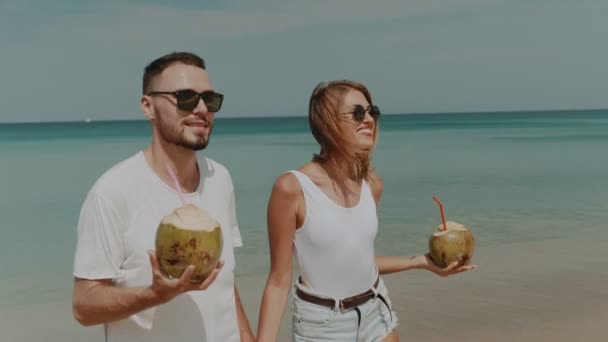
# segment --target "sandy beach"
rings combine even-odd
[[[398,332],[402,341],[522,341],[605,341],[608,332],[608,272],[605,267],[608,254],[605,240],[585,241],[561,240],[505,245],[493,248],[480,248],[474,258],[479,268],[473,271],[447,278],[438,277],[428,272],[416,270],[384,277],[400,321]],[[252,321],[256,323],[257,313],[254,309],[259,305],[255,290],[263,286],[264,279],[249,279],[251,292],[246,293],[245,303]],[[284,318],[280,341],[289,341],[290,321]]]
[[[479,247],[475,257],[479,269],[449,278],[441,278],[427,272],[417,270],[384,277],[400,320],[398,331],[402,341],[532,341],[604,341],[608,333],[608,274],[605,267],[608,258],[607,239],[589,240],[557,240],[504,245],[490,248]],[[41,303],[16,310],[0,310],[0,329],[3,341],[80,341],[103,342],[103,330],[100,326],[85,328],[79,326],[72,320],[69,297],[51,302]],[[252,326],[257,327],[258,308],[265,279],[264,275],[237,278],[238,283]],[[279,341],[290,341],[290,316],[285,314]]]
[[[305,221],[322,233],[308,233],[315,248],[345,247],[344,251],[311,260],[328,271],[327,280],[348,279],[337,286],[357,285],[356,271],[373,271],[356,257],[367,254],[408,258],[429,252],[428,239],[444,221],[461,222],[474,233],[476,270],[444,278],[422,269],[381,276],[400,324],[395,328],[401,342],[608,342],[608,43],[608,0],[558,1],[437,1],[361,0],[309,1],[252,0],[210,1],[46,1],[0,0],[0,76],[0,227],[0,342],[102,342],[126,335],[130,342],[226,342],[236,316],[211,301],[231,296],[234,282],[255,335],[270,261],[270,236],[275,243],[274,214],[275,202],[285,174],[310,167],[310,177],[297,182],[305,197],[297,210],[305,209]],[[153,281],[145,251],[159,248],[155,238],[162,219],[187,202],[201,207],[222,227],[224,272],[208,292],[182,294],[137,317],[112,325],[107,339],[104,324],[84,328],[74,319],[72,307],[74,277],[111,278],[120,286],[148,287]],[[87,293],[82,301],[83,322],[108,321],[150,306],[120,290],[109,294]],[[292,300],[290,296],[281,319],[277,342],[292,342]],[[276,230],[288,234],[292,220]],[[380,200],[376,175],[383,181]],[[139,326],[150,331],[122,332]],[[357,325],[356,313],[351,311],[353,331]],[[201,341],[201,336],[212,336],[220,341]],[[184,222],[183,228],[196,229],[194,222]]]

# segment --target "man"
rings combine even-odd
[[[191,53],[175,52],[156,59],[145,68],[141,107],[152,127],[152,141],[148,147],[116,165],[102,175],[89,192],[81,209],[74,266],[73,312],[77,321],[85,326],[104,324],[107,342],[140,341],[230,341],[254,341],[253,335],[234,282],[235,258],[233,248],[243,245],[236,219],[234,191],[230,174],[222,165],[206,157],[197,158],[196,151],[204,149],[209,142],[215,114],[221,107],[224,95],[214,92],[203,59]],[[186,201],[201,207],[222,225],[224,245],[220,264],[202,284],[190,284],[194,268],[190,266],[179,279],[172,279],[161,273],[153,250],[157,226],[163,217],[182,205],[178,191],[168,168],[174,169]]]

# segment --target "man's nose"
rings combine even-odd
[[[208,109],[205,103],[201,97],[199,95],[198,100],[198,102],[196,106],[193,110],[192,112],[195,114],[199,113],[207,113],[208,111]]]

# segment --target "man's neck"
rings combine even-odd
[[[167,167],[170,167],[175,173],[180,184],[182,191],[186,193],[194,192],[198,187],[200,180],[200,176],[198,166],[196,159],[196,152],[190,149],[164,142],[153,141],[153,143],[144,150],[144,154],[148,162],[156,174],[167,184],[171,185],[171,187],[178,191],[175,187],[174,182]]]

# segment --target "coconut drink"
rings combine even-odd
[[[206,213],[203,209],[191,204],[186,204],[163,217],[157,229],[155,247],[160,269],[166,275],[173,278],[180,278],[184,271],[190,265],[195,265],[195,270],[191,279],[191,283],[201,283],[217,266],[223,249],[223,240],[221,228],[218,222]]]
[[[433,199],[439,206],[442,218],[442,223],[437,227],[437,231],[433,233],[429,239],[429,250],[431,258],[437,266],[444,268],[456,261],[461,266],[469,264],[473,256],[475,244],[474,236],[470,230],[465,225],[452,221],[445,221],[445,216],[443,211],[443,207],[440,201],[434,197]]]
[[[472,232],[463,225],[453,221],[447,221],[445,230],[443,224],[438,225],[437,232],[433,233],[429,240],[429,248],[431,257],[436,265],[444,268],[457,260],[460,266],[470,264],[473,255],[475,242]]]

